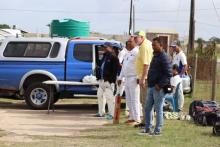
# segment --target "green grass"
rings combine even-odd
[[[31,147],[31,146],[38,147],[46,146],[47,147],[71,147],[75,146],[86,147],[146,147],[144,146],[153,147],[191,147],[189,146],[198,147],[220,147],[220,138],[212,135],[212,127],[204,127],[195,125],[194,123],[189,121],[171,120],[165,120],[165,123],[162,136],[158,137],[140,136],[137,134],[140,130],[127,125],[122,123],[127,119],[123,113],[125,111],[122,111],[121,119],[121,123],[118,125],[107,125],[103,127],[105,128],[86,130],[81,132],[79,136],[72,136],[66,137],[52,136],[48,137],[42,136],[26,136],[30,138],[35,142],[20,142],[15,143],[9,142],[4,142],[0,141],[0,146]],[[185,110],[187,111],[189,105],[193,99],[186,97],[185,102]],[[4,135],[0,135],[0,137]]]
[[[35,142],[14,142],[0,141],[0,147],[4,146],[23,147],[60,147],[73,147],[77,146],[84,147],[146,147],[144,146],[151,147],[220,147],[220,137],[216,137],[212,135],[212,127],[204,127],[195,125],[192,121],[169,120],[165,120],[165,124],[162,132],[162,136],[158,137],[140,136],[137,134],[140,130],[127,125],[122,123],[127,119],[123,113],[124,111],[122,109],[121,122],[119,125],[108,125],[104,126],[104,128],[81,131],[80,135],[76,135],[67,137],[53,136],[48,137],[44,136],[25,136],[32,139]],[[195,95],[195,98],[205,99],[209,98],[211,88],[209,83],[197,82],[197,87]],[[189,104],[194,100],[187,95],[185,98],[184,112],[188,112]],[[60,103],[72,103],[72,100],[61,100]],[[0,130],[0,138],[8,134],[5,132]],[[3,102],[17,103],[13,100],[9,100],[5,99]],[[85,104],[87,100],[83,99],[78,103]],[[94,100],[89,100],[89,102],[94,103]],[[218,91],[218,96],[220,95],[220,91]],[[16,133],[12,135],[17,135]]]
[[[194,99],[198,99],[211,100],[212,94],[212,85],[211,81],[196,81]],[[216,95],[216,101],[220,102],[220,84],[217,84]]]
[[[220,59],[220,53],[218,53],[220,52],[216,53],[217,58]]]
[[[198,147],[219,147],[220,145],[219,137],[212,136],[210,127],[206,127],[196,126],[191,123],[183,121],[177,121],[171,120],[169,121],[165,121],[165,125],[162,136],[158,137],[139,136],[138,134],[139,130],[123,124],[119,125],[111,125],[107,126],[103,129],[82,131],[81,136],[67,137],[51,137],[47,138],[37,137],[35,138],[45,140],[49,139],[51,141],[45,141],[37,143],[25,144],[28,146],[37,146],[43,145],[48,147],[51,146],[65,146],[98,147],[146,147],[144,146],[153,147],[191,147],[189,146]],[[20,144],[21,146],[24,144]]]

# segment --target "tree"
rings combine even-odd
[[[220,43],[220,38],[216,37],[212,37],[208,40],[211,42]]]
[[[199,55],[203,54],[204,44],[205,44],[205,40],[201,39],[203,38],[198,38],[196,41],[196,42],[198,45],[196,50]]]
[[[198,44],[203,43],[206,41],[202,38],[198,38],[196,41]]]
[[[10,29],[10,26],[6,24],[0,24],[0,29]]]
[[[196,41],[196,42],[198,45],[196,51],[197,52],[199,56],[211,58],[215,56],[216,48],[216,43],[220,42],[220,39],[216,37],[211,37],[213,38],[210,38],[208,42],[207,42],[201,38],[198,38]]]

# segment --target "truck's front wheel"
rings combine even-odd
[[[30,108],[35,109],[46,109],[48,107],[49,99],[50,95],[54,96],[54,91],[52,87],[51,90],[49,86],[38,82],[39,83],[34,83],[27,87],[26,91],[25,92],[25,99],[26,103]]]

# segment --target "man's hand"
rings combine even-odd
[[[141,88],[145,88],[146,86],[146,79],[148,72],[148,68],[149,66],[145,64],[144,63],[143,71],[139,84]]]
[[[141,78],[140,82],[139,80],[139,84],[141,88],[145,88],[146,86],[146,80],[144,78]]]
[[[122,80],[118,80],[117,82],[118,86],[120,86],[122,82]]]
[[[160,86],[156,84],[155,87],[156,91],[160,91],[161,90]]]

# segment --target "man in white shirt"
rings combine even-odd
[[[124,48],[119,52],[118,56],[120,65],[122,68],[123,62],[125,57],[128,52],[129,51],[125,48]],[[120,79],[122,80],[121,85],[120,91],[120,95],[124,95],[123,94],[125,90],[125,86],[124,79]],[[126,102],[125,115],[128,116],[129,116],[129,110],[128,105],[126,100]],[[125,97],[126,99],[126,94]],[[127,44],[126,45],[127,47]]]
[[[122,67],[124,59],[127,53],[128,52],[126,48],[124,48],[119,52],[118,57],[120,65],[120,67]],[[122,80],[120,92],[120,95],[123,95],[125,88],[124,84],[124,80]],[[128,110],[127,106],[126,105],[126,110]],[[119,74],[120,76],[120,72],[121,72],[120,70]]]
[[[178,70],[180,75],[184,75],[188,69],[187,60],[186,56],[183,51],[182,51],[180,42],[178,41],[174,41],[172,42],[170,47],[173,49],[174,53],[173,57],[173,61],[172,62],[174,66],[174,64],[178,65],[179,70]]]
[[[126,48],[123,48],[119,53],[118,57],[119,59],[120,64],[122,64],[125,56],[127,53],[128,52]]]
[[[129,119],[127,122],[127,123],[132,125],[136,125],[141,122],[140,113],[140,90],[139,84],[137,82],[137,76],[136,72],[135,67],[136,58],[138,53],[138,46],[137,48],[133,37],[131,37],[127,42],[127,48],[128,52],[125,57],[123,63],[121,72],[119,77],[118,84],[119,86],[121,83],[123,78],[125,78],[125,88],[126,100],[128,105],[129,111]]]
[[[172,68],[172,71],[173,77],[171,77],[170,81],[171,87],[172,85],[173,90],[171,94],[166,94],[165,97],[166,100],[166,97],[171,97],[175,99],[176,102],[177,100],[177,107],[178,111],[182,111],[184,104],[184,97],[182,85],[182,80],[178,72],[178,65],[176,64],[174,64]]]

